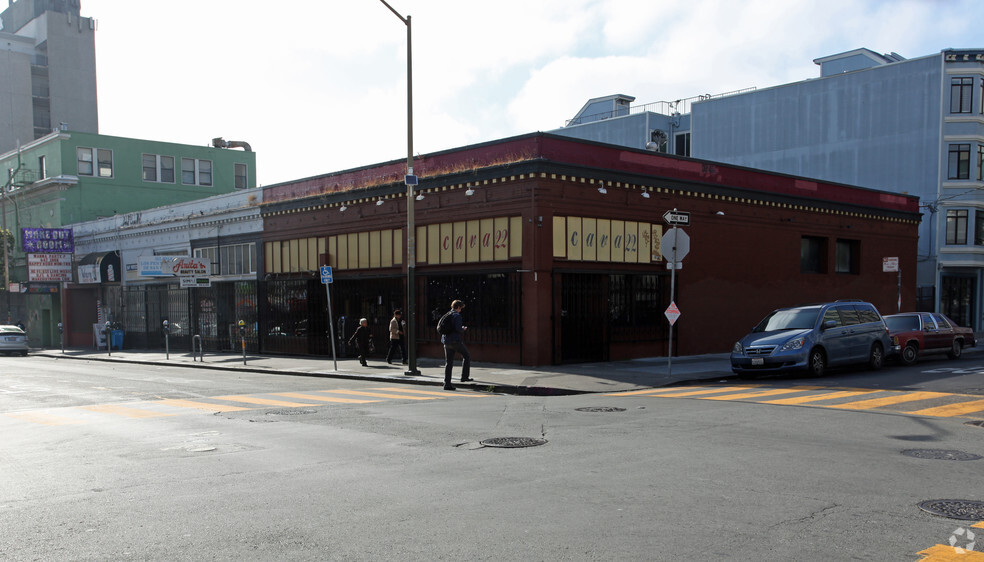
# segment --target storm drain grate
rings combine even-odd
[[[586,412],[623,412],[627,410],[625,408],[615,407],[582,407],[574,409],[577,411]]]
[[[918,507],[922,510],[931,514],[952,519],[977,521],[984,520],[984,502],[972,500],[962,500],[943,499],[939,500],[929,500],[919,503]]]
[[[288,416],[299,415],[312,414],[317,412],[314,410],[292,409],[283,409],[281,410],[271,410],[266,412],[267,415],[279,415]]]
[[[546,439],[526,437],[498,437],[484,440],[480,442],[481,445],[489,447],[516,448],[540,446],[547,443]]]
[[[965,425],[975,426],[980,427],[984,427],[984,420],[974,420],[976,421],[971,421],[965,422]]]
[[[973,460],[978,460],[982,458],[980,455],[954,450],[926,449],[908,449],[901,451],[904,455],[921,459],[940,460],[968,461]]]

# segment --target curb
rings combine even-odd
[[[210,365],[203,362],[196,362],[192,365],[173,363],[161,363],[135,359],[115,358],[108,356],[82,356],[40,351],[30,355],[58,359],[85,360],[127,364],[154,365],[158,366],[205,369],[216,371],[282,375],[391,383],[425,386],[443,386],[443,380],[422,379],[418,377],[366,375],[343,372],[299,371],[245,366],[230,367]],[[522,386],[497,383],[453,383],[458,388],[465,388],[473,391],[524,396],[559,396],[589,394],[596,392],[539,386]]]

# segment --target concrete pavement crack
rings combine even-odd
[[[830,504],[818,510],[813,511],[809,515],[799,518],[784,520],[770,526],[770,529],[776,528],[782,526],[791,525],[813,521],[824,517],[832,510],[842,507],[840,504]]]

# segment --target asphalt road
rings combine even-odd
[[[326,560],[518,560],[679,559],[842,560],[910,560],[974,523],[930,515],[917,509],[920,501],[943,498],[984,500],[980,476],[984,461],[928,460],[901,454],[918,447],[984,454],[984,428],[968,424],[984,412],[945,417],[910,414],[905,410],[974,399],[984,386],[984,361],[925,361],[912,368],[839,372],[824,380],[777,379],[715,383],[636,394],[533,397],[493,395],[363,382],[27,357],[0,359],[0,560]],[[896,396],[935,392],[923,400],[852,410],[858,396],[816,401],[811,393],[845,392],[844,387]],[[479,442],[500,436],[547,440],[544,445],[522,448],[491,448]],[[805,395],[801,404],[765,403]],[[621,410],[585,413],[583,407]]]

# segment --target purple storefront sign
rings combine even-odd
[[[74,238],[72,229],[21,228],[24,253],[74,253]]]

